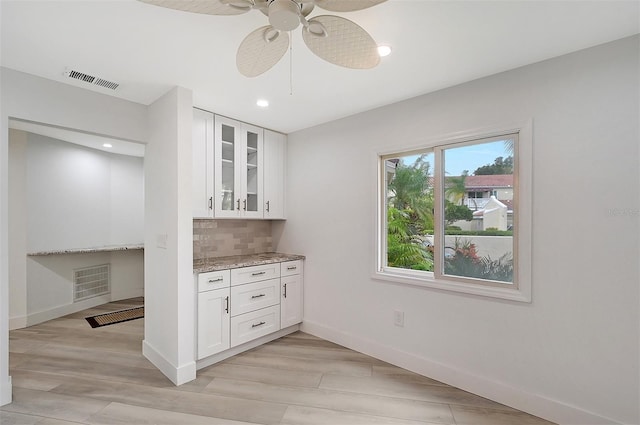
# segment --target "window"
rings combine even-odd
[[[375,278],[424,286],[530,302],[530,148],[530,131],[518,129],[498,134],[477,136],[444,141],[439,144],[379,155],[379,206],[377,260]]]

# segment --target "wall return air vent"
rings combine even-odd
[[[116,90],[120,84],[107,80],[101,78],[74,70],[67,69],[64,73],[65,77],[71,78],[90,84],[107,88],[112,90]]]
[[[110,292],[110,264],[104,264],[95,266],[77,269],[73,270],[73,301],[75,302],[111,293]]]

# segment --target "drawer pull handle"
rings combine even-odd
[[[225,299],[225,312],[228,313],[229,313],[229,299],[228,295]]]
[[[258,294],[260,295],[255,295],[251,296],[251,300],[252,299],[260,298],[266,296],[266,294]]]
[[[264,271],[260,271],[262,272],[255,272],[250,275],[254,276],[258,276],[263,275],[267,272]]]
[[[287,296],[287,285],[286,283],[282,286],[284,287],[284,291],[283,295],[286,300]]]
[[[291,266],[287,267],[287,270],[296,270],[297,268],[297,266]]]
[[[266,324],[266,322],[262,321],[256,324],[252,324],[252,328],[255,328]]]
[[[209,283],[213,283],[220,282],[224,280],[221,276],[220,278],[213,279],[209,279],[208,282]]]

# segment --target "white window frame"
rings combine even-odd
[[[476,130],[426,141],[420,145],[400,147],[376,154],[377,172],[376,197],[375,266],[372,278],[381,281],[434,289],[523,302],[531,302],[532,208],[532,158],[533,152],[532,121],[523,124],[502,126],[497,128]],[[498,283],[437,273],[389,267],[383,267],[386,263],[386,188],[385,157],[410,155],[427,150],[434,151],[434,157],[452,145],[489,139],[516,133],[518,140],[515,146],[514,158],[515,162],[514,185],[516,189],[516,215],[514,219],[514,284]],[[442,249],[440,239],[443,235],[443,224],[438,218],[442,213],[442,198],[436,191],[435,208],[440,209],[440,213],[436,212],[434,231],[436,251],[433,262],[442,261],[437,251]],[[442,185],[439,168],[442,161],[435,160],[435,187]]]

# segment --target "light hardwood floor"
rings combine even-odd
[[[141,354],[143,319],[92,329],[83,317],[133,306],[142,300],[136,299],[112,303],[27,328],[10,332],[10,371],[13,380],[14,402],[0,409],[1,425],[20,424],[56,425],[75,424],[210,424],[214,425],[265,424],[305,425],[320,424],[342,425],[389,424],[539,425],[551,423],[537,418],[301,332],[277,340],[199,371],[196,381],[176,387],[148,362]]]

